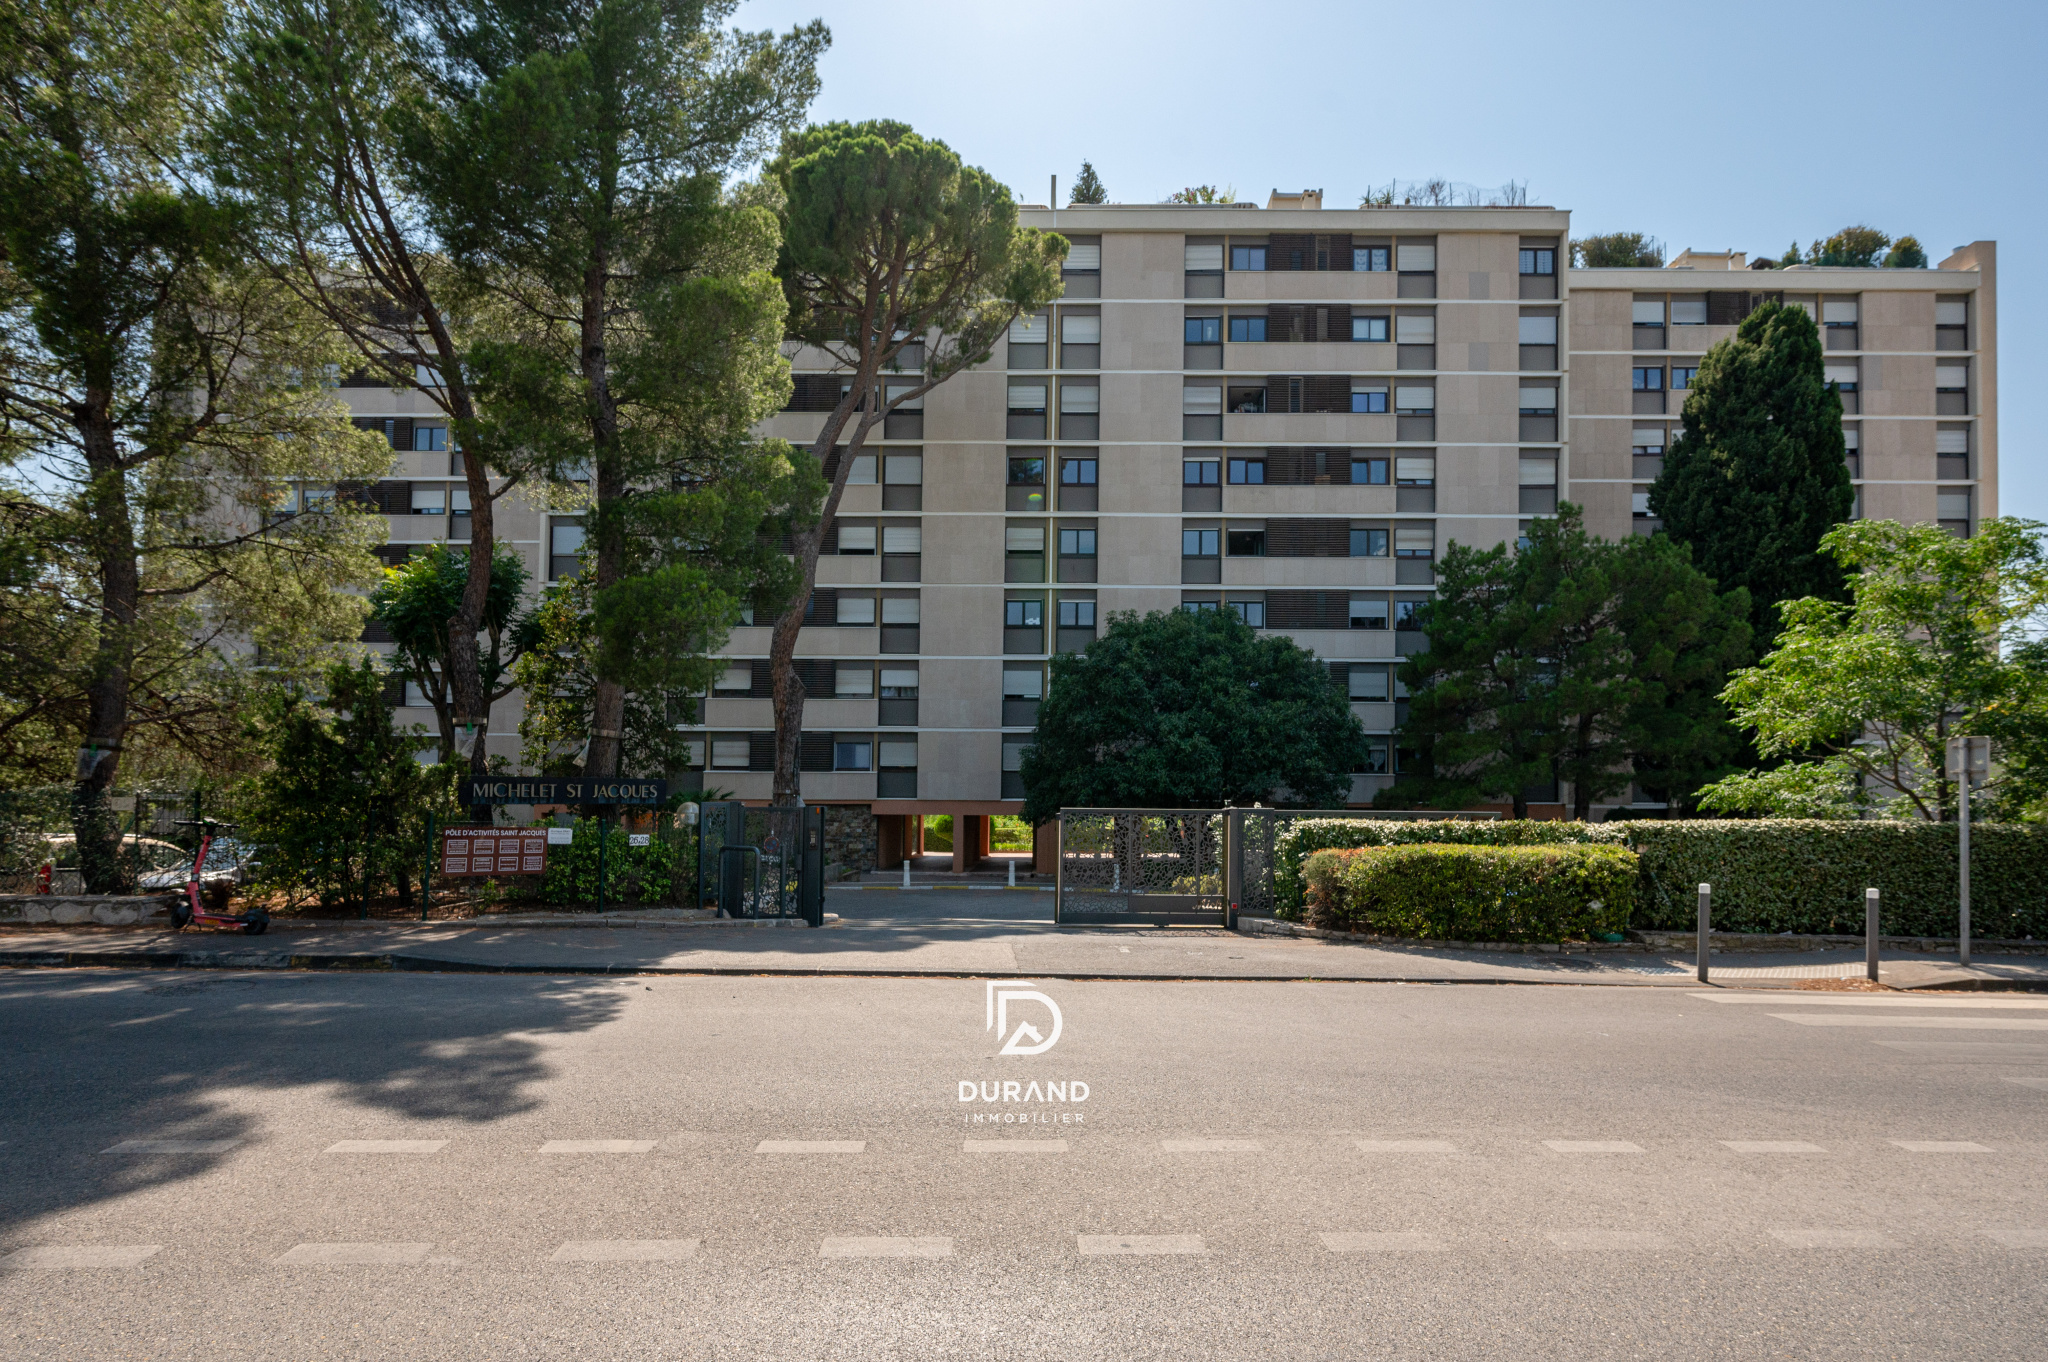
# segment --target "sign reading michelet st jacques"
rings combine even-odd
[[[521,828],[500,828],[484,826],[457,826],[444,829],[442,835],[441,874],[445,876],[494,876],[518,874],[540,874],[545,872],[549,829],[545,827]]]
[[[466,804],[603,805],[657,806],[665,802],[668,793],[666,780],[624,777],[588,778],[509,777],[480,779],[471,778],[466,781]]]

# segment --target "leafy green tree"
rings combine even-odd
[[[1664,262],[1663,245],[1655,238],[1641,232],[1613,232],[1574,239],[1571,243],[1572,260],[1577,267],[1591,268],[1661,267]]]
[[[766,173],[781,198],[783,244],[778,269],[786,295],[788,335],[827,354],[842,370],[842,397],[824,420],[810,450],[818,468],[838,449],[836,471],[813,523],[795,522],[790,543],[799,585],[774,625],[771,646],[776,724],[774,797],[780,804],[800,801],[799,750],[805,695],[793,662],[824,539],[832,527],[854,460],[889,411],[914,402],[955,374],[986,361],[1013,318],[1058,296],[1065,240],[1016,225],[1016,206],[1008,190],[981,169],[967,167],[945,143],[926,139],[899,122],[820,124],[789,135]]]
[[[1181,189],[1171,195],[1167,202],[1185,204],[1227,204],[1236,202],[1234,188],[1227,187],[1221,190],[1210,183]]]
[[[109,893],[120,881],[106,799],[129,749],[181,746],[194,760],[217,756],[248,666],[240,641],[253,638],[273,665],[291,667],[360,632],[363,604],[344,590],[372,580],[373,521],[337,506],[298,516],[295,481],[325,485],[376,474],[389,456],[351,426],[325,375],[339,357],[326,330],[283,289],[236,258],[236,214],[187,187],[194,129],[187,117],[210,83],[216,12],[202,2],[38,0],[0,10],[0,252],[7,266],[0,294],[0,451],[25,476],[5,494],[10,520],[31,519],[41,552],[31,585],[41,638],[67,648],[16,681],[36,688],[19,703],[75,746],[74,818],[86,890]]]
[[[778,244],[772,213],[726,195],[721,181],[800,120],[817,87],[815,64],[829,38],[817,23],[781,35],[721,30],[737,0],[677,6],[661,0],[537,0],[508,4],[419,4],[412,17],[437,50],[435,98],[406,137],[407,155],[429,222],[465,275],[493,332],[466,356],[479,387],[519,446],[539,452],[559,482],[587,473],[584,570],[590,577],[589,728],[580,766],[586,775],[618,774],[629,692],[707,687],[717,664],[711,657],[749,597],[785,598],[796,576],[761,527],[776,516],[809,515],[818,490],[816,467],[792,459],[786,446],[746,438],[754,423],[783,405],[790,386],[781,344],[784,300],[772,270]]]
[[[1892,243],[1886,234],[1863,224],[1845,228],[1813,246],[1808,255],[1807,262],[1819,266],[1844,267],[1871,267],[1877,265],[1881,256]]]
[[[385,580],[371,596],[372,617],[384,625],[395,641],[395,670],[417,685],[436,713],[441,762],[456,762],[459,757],[450,673],[452,664],[449,632],[469,577],[468,556],[475,548],[453,548],[437,543],[385,572]],[[482,625],[489,647],[480,660],[486,703],[495,703],[516,689],[511,674],[523,633],[517,628],[519,608],[528,575],[519,553],[501,544],[496,550]]]
[[[1691,547],[1695,565],[1723,588],[1744,587],[1750,594],[1753,637],[1761,648],[1777,633],[1777,603],[1805,596],[1839,597],[1841,568],[1819,550],[1823,534],[1849,517],[1855,499],[1846,463],[1840,396],[1824,378],[1824,354],[1815,321],[1801,308],[1766,302],[1742,322],[1734,337],[1708,349],[1683,407],[1683,431],[1667,453],[1662,474],[1650,490],[1650,505],[1670,536]]]
[[[1724,779],[1702,792],[1700,807],[1722,812],[1813,813],[1831,809],[1844,815],[1874,807],[1887,814],[1939,821],[1955,817],[1956,789],[1945,773],[1945,747],[1951,735],[1990,736],[1999,761],[1986,794],[2010,808],[2037,806],[2048,790],[2048,672],[2035,637],[2048,597],[2048,556],[2036,521],[1988,519],[1971,538],[1959,538],[1933,525],[1858,520],[1829,532],[1823,549],[1849,573],[1850,602],[1812,596],[1789,602],[1775,649],[1756,666],[1736,673],[1724,693],[1738,724],[1753,731],[1762,756],[1790,758],[1783,766]]]
[[[312,898],[325,906],[355,904],[361,911],[386,885],[396,885],[409,900],[412,871],[425,862],[428,816],[450,821],[456,814],[457,766],[424,766],[414,758],[424,736],[419,729],[397,730],[384,697],[384,678],[366,658],[354,667],[335,665],[326,676],[324,697],[317,700],[295,686],[273,691],[254,725],[270,761],[269,769],[244,784],[238,802],[239,834],[254,846],[260,884],[298,903]]]
[[[1929,260],[1924,250],[1915,237],[1908,235],[1897,238],[1881,262],[1884,268],[1921,269],[1929,268]]]
[[[1107,191],[1091,163],[1085,159],[1070,191],[1070,204],[1099,205],[1107,202]]]
[[[1345,695],[1319,660],[1284,637],[1259,634],[1228,610],[1112,615],[1107,631],[1082,653],[1056,656],[1031,746],[1023,752],[1024,817],[1036,825],[1066,807],[1210,807],[1258,802],[1306,807],[1342,806],[1353,773],[1364,765],[1365,741]]]

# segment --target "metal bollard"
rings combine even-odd
[[[906,890],[911,887],[911,869],[910,860],[907,855],[902,864],[902,888]]]
[[[1880,936],[1880,890],[1876,887],[1867,887],[1866,892],[1866,972],[1868,980],[1874,983],[1879,982],[1880,970],[1879,944]]]
[[[1711,884],[1701,883],[1698,887],[1698,915],[1696,961],[1696,979],[1703,984],[1709,982]]]
[[[1008,888],[1012,889],[1016,888],[1016,863],[1015,859],[1010,859],[1008,863]]]

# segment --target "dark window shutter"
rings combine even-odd
[[[398,418],[393,421],[391,431],[391,445],[394,450],[403,451],[411,451],[414,443],[414,420],[410,418]]]
[[[353,417],[351,421],[352,426],[359,430],[372,431],[381,435],[384,431],[385,418],[375,417]]]
[[[823,476],[828,483],[835,481],[840,464],[845,453],[845,446],[834,446],[823,459]]]
[[[1311,375],[1306,377],[1303,386],[1303,412],[1329,413],[1348,412],[1350,404],[1350,377],[1346,375]]]
[[[1319,239],[1319,253],[1324,252],[1326,243],[1326,263],[1323,268],[1335,271],[1350,271],[1353,267],[1351,233],[1333,233]]]
[[[770,771],[774,770],[775,734],[771,731],[766,732],[753,732],[748,734],[749,750],[748,770],[753,771]]]
[[[806,606],[805,624],[828,626],[836,624],[836,613],[837,591],[830,589],[814,589]]]
[[[1348,594],[1340,591],[1323,590],[1268,591],[1266,598],[1267,627],[1273,629],[1339,629],[1348,627]],[[1331,674],[1342,681],[1348,678],[1348,663],[1330,663]]]
[[[379,509],[388,515],[411,515],[411,481],[380,481],[375,488]]]
[[[750,672],[748,698],[773,698],[773,675],[771,662],[765,659],[756,659],[749,662]]]
[[[1314,268],[1316,242],[1313,234],[1273,234],[1268,237],[1267,266],[1269,271],[1288,271]]]
[[[821,555],[837,555],[838,549],[839,524],[835,516],[832,523],[827,527],[821,540],[819,551]]]
[[[829,733],[802,732],[799,739],[799,766],[801,771],[812,772],[825,772],[833,770],[833,735]]]
[[[385,624],[373,618],[366,622],[359,641],[366,643],[394,643],[395,639]]]
[[[1272,342],[1291,342],[1302,338],[1300,333],[1302,306],[1290,304],[1268,304],[1266,309],[1267,325],[1267,341]]]
[[[1332,304],[1318,311],[1327,311],[1326,333],[1318,338],[1336,342],[1349,342],[1352,336],[1351,323],[1351,308],[1349,304]]]
[[[1269,375],[1267,379],[1267,412],[1272,413],[1285,413],[1304,409],[1295,396],[1302,390],[1302,377],[1287,375]]]
[[[1738,325],[1747,314],[1749,295],[1743,292],[1725,291],[1709,291],[1707,295],[1707,322],[1714,325]]]
[[[796,676],[808,698],[830,698],[836,690],[836,662],[831,659],[794,659],[793,664]]]
[[[1348,557],[1350,545],[1350,521],[1343,519],[1286,518],[1268,520],[1266,524],[1267,555],[1275,557]]]
[[[1351,664],[1347,662],[1329,662],[1327,666],[1332,681],[1342,690],[1348,690],[1348,678]],[[1348,618],[1346,622],[1348,628]]]
[[[1269,485],[1293,485],[1300,483],[1301,451],[1293,448],[1270,448],[1266,449],[1266,480]]]
[[[375,508],[379,505],[374,485],[357,482],[340,482],[335,485],[336,502]]]
[[[793,375],[793,390],[787,410],[801,412],[830,412],[836,408],[841,398],[845,376],[837,374],[800,374]]]

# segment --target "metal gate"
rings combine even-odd
[[[701,804],[698,825],[698,903],[716,905],[722,915],[735,918],[802,918],[815,928],[823,923],[824,847],[822,806],[751,806],[735,801]]]
[[[1224,877],[1224,818],[1220,812],[1182,809],[1068,809],[1059,814],[1053,921],[1060,924],[1169,925],[1228,926],[1230,917]]]

